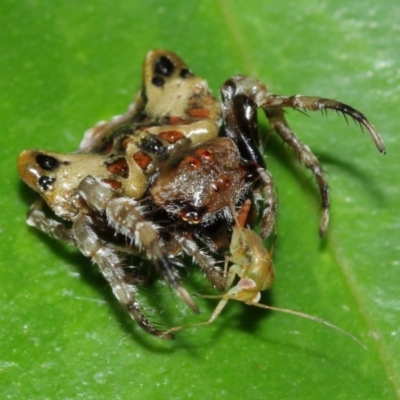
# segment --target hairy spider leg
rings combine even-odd
[[[29,225],[38,229],[49,236],[71,245],[76,245],[85,256],[90,257],[93,261],[99,265],[100,271],[110,285],[116,297],[129,313],[134,320],[147,332],[155,336],[171,340],[173,336],[155,328],[142,312],[139,304],[135,299],[136,288],[132,284],[128,284],[125,279],[125,273],[122,267],[123,261],[115,250],[101,242],[92,228],[92,223],[90,215],[80,214],[73,222],[71,230],[58,221],[48,218],[42,209],[44,203],[42,199],[38,199],[32,205],[28,213],[27,221]]]
[[[288,107],[295,109],[316,111],[332,109],[339,113],[350,116],[357,123],[366,128],[379,151],[385,155],[385,146],[377,131],[364,115],[350,106],[337,101],[323,98],[298,95],[292,96],[281,96],[270,93],[262,82],[254,78],[241,75],[237,75],[226,81],[221,90],[223,102],[223,111],[228,122],[233,128],[227,130],[227,135],[237,142],[238,146],[245,149],[241,152],[256,162],[260,162],[260,154],[258,150],[254,151],[254,144],[259,140],[256,136],[257,117],[256,112],[258,108],[262,108],[270,122],[272,128],[295,152],[304,166],[312,171],[316,179],[321,196],[322,214],[319,231],[321,237],[325,234],[329,220],[329,211],[330,201],[327,181],[317,157],[311,151],[308,146],[304,145],[291,129],[285,119],[283,108]],[[244,114],[238,114],[238,110],[232,114],[227,106],[236,104],[235,98],[241,104]],[[249,124],[245,129],[244,120]],[[262,234],[266,236],[264,227]]]
[[[197,306],[190,295],[180,284],[178,275],[169,257],[165,255],[159,243],[158,229],[157,225],[145,219],[143,207],[134,199],[122,197],[118,197],[112,188],[108,185],[88,175],[80,184],[78,192],[86,202],[93,210],[105,213],[108,223],[113,229],[129,238],[135,245],[139,249],[145,248],[149,257],[156,265],[159,269],[163,277],[194,312],[199,312]],[[83,231],[86,227],[90,229],[89,224],[83,226]],[[131,303],[133,304],[128,307],[133,307],[134,299]]]
[[[308,146],[303,143],[295,134],[288,125],[285,118],[283,109],[275,108],[277,109],[264,109],[265,113],[270,122],[271,128],[276,131],[279,135],[294,151],[297,155],[301,163],[307,168],[311,170],[316,180],[320,192],[322,213],[319,230],[320,237],[324,235],[327,229],[329,222],[329,216],[330,200],[328,183],[322,168],[317,158],[313,153]]]

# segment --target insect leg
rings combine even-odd
[[[165,331],[164,335],[169,335],[173,332],[180,331],[178,330],[208,325],[214,322],[216,318],[217,318],[224,308],[229,300],[231,299],[230,295],[224,295],[214,310],[209,320],[202,322],[191,324],[173,327]],[[201,297],[207,298],[222,297],[220,296],[203,296]]]

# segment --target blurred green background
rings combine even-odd
[[[2,185],[0,231],[0,392],[3,399],[266,399],[400,399],[400,345],[399,168],[400,16],[399,1],[389,0],[381,4],[371,0],[349,2],[344,0],[232,1],[86,1],[2,0],[0,7],[0,179]],[[280,201],[278,240],[275,255],[277,277],[273,289],[263,296],[263,302],[320,316],[355,335],[367,346],[367,351],[345,336],[322,325],[285,314],[254,309],[232,302],[212,326],[180,332],[175,341],[167,342],[147,336],[122,311],[93,265],[75,250],[49,239],[25,225],[25,214],[35,195],[19,181],[16,171],[16,157],[23,148],[41,148],[65,152],[75,151],[85,130],[98,121],[123,112],[140,86],[142,59],[151,48],[166,48],[178,53],[197,74],[207,78],[216,95],[223,81],[237,72],[252,75],[264,81],[274,93],[290,95],[298,93],[340,99],[365,113],[384,137],[388,155],[379,155],[367,133],[331,112],[326,118],[319,113],[304,115],[289,110],[287,118],[295,131],[318,155],[327,173],[332,193],[332,219],[326,239],[318,239],[319,199],[312,176],[299,165],[291,150],[275,141],[266,149],[269,168],[275,178]],[[203,315],[193,316],[162,282],[143,291],[155,309],[154,319],[176,324],[207,319],[216,302],[198,299]]]

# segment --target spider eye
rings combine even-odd
[[[189,207],[186,207],[180,211],[180,217],[182,220],[191,224],[198,224],[200,223],[202,219],[205,211],[198,208],[194,207],[187,206]]]
[[[254,163],[251,163],[246,166],[246,170],[244,179],[248,182],[254,182],[255,180],[259,179],[258,165]]]

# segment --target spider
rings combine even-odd
[[[259,144],[257,109],[263,110],[273,130],[295,151],[301,161],[315,176],[321,196],[322,214],[319,232],[322,236],[326,231],[329,218],[329,196],[327,182],[319,162],[308,147],[301,142],[287,124],[284,113],[285,107],[303,110],[334,110],[349,116],[368,130],[380,152],[386,152],[382,140],[371,124],[361,113],[349,106],[336,101],[317,97],[273,95],[259,80],[241,75],[230,77],[221,88],[221,104],[212,96],[205,80],[194,75],[178,56],[166,50],[155,50],[148,53],[144,63],[143,87],[126,113],[96,125],[86,133],[77,153],[63,154],[40,150],[23,150],[18,159],[19,176],[44,199],[35,201],[28,213],[27,224],[59,240],[77,246],[80,251],[98,265],[120,303],[146,332],[161,338],[172,339],[172,333],[157,328],[143,312],[143,305],[137,300],[137,291],[142,278],[132,262],[138,257],[148,261],[193,311],[199,312],[193,298],[181,284],[178,271],[183,265],[183,256],[192,257],[215,288],[224,292],[227,286],[226,277],[216,261],[230,247],[236,217],[247,198],[253,206],[261,201],[261,208],[252,207],[253,221],[261,214],[261,237],[269,237],[275,223],[277,204],[272,176],[267,169]],[[42,208],[44,200],[57,217],[48,216]]]

